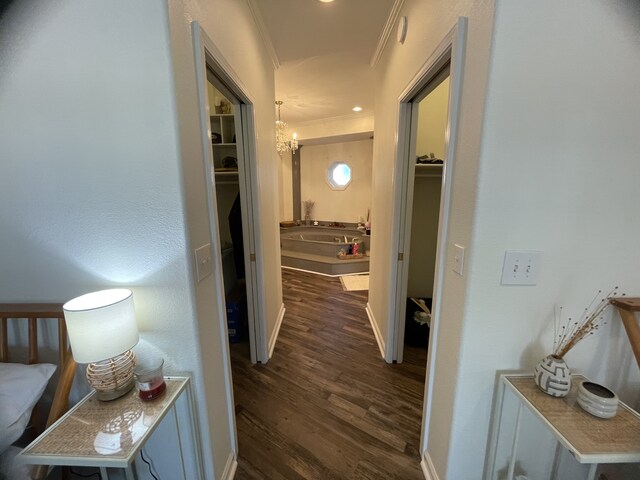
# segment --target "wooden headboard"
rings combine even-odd
[[[27,304],[14,304],[6,303],[0,305],[0,362],[9,362],[9,356],[7,326],[8,319],[14,318],[28,320],[28,356],[26,363],[31,364],[38,363],[39,359],[38,348],[38,319],[57,319],[58,326],[59,354],[59,365],[63,365],[67,349],[67,337],[62,304],[39,304],[35,303]]]
[[[68,410],[68,400],[76,369],[76,365],[68,346],[67,333],[62,304],[29,303],[19,304],[0,303],[0,362],[15,362],[31,364],[39,363],[40,359],[38,348],[38,319],[57,321],[58,343],[58,365],[59,377],[50,409],[44,428],[48,428]],[[10,358],[8,340],[8,325],[9,319],[28,322],[28,336],[27,359],[18,359]],[[45,478],[47,471],[47,466],[37,466],[33,478]],[[42,433],[37,430],[36,434]]]

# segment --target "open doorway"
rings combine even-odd
[[[399,272],[397,291],[397,303],[398,319],[395,358],[399,363],[403,360],[404,344],[427,348],[431,325],[431,311],[433,307],[434,282],[438,243],[438,231],[448,132],[450,80],[450,65],[447,60],[417,95],[408,102],[411,112],[411,123],[407,163],[407,176],[403,240],[404,251],[402,268]]]
[[[261,321],[263,301],[256,264],[257,220],[258,210],[254,194],[257,190],[255,156],[255,135],[253,125],[253,103],[214,45],[195,21],[192,25],[193,32],[202,126],[204,155],[207,160],[205,166],[209,216],[214,257],[219,258],[220,282],[215,293],[218,298],[224,298],[222,318],[227,318],[228,324],[219,326],[231,342],[242,341],[247,342],[251,363],[264,362],[268,360],[265,328]]]
[[[412,102],[411,150],[416,153],[410,158],[415,160],[413,167],[413,182],[409,176],[407,188],[407,212],[409,235],[405,252],[407,266],[406,271],[406,290],[403,296],[406,300],[404,313],[405,327],[398,350],[398,359],[402,360],[405,345],[427,348],[431,324],[431,311],[433,307],[433,296],[440,210],[447,130],[450,76],[448,63],[428,84]]]
[[[372,190],[372,170],[373,140],[370,131],[366,133],[303,139],[295,154],[281,154],[281,198],[288,203],[289,210],[283,205],[281,209],[281,266],[285,269],[298,270],[333,277],[366,276],[368,281],[371,232],[369,219]]]
[[[251,341],[255,336],[249,334],[249,316],[253,314],[248,309],[243,227],[242,200],[240,192],[240,163],[246,160],[239,155],[238,145],[242,145],[242,130],[236,124],[240,102],[230,91],[226,95],[220,90],[227,90],[209,66],[207,70],[207,92],[211,133],[212,153],[211,161],[213,166],[217,216],[220,241],[221,259],[226,311],[228,339],[230,344],[245,344],[242,350],[251,355],[252,348]]]
[[[461,16],[399,97],[399,113],[397,153],[397,172],[399,180],[396,189],[396,201],[394,209],[397,259],[392,270],[392,278],[395,288],[391,295],[391,311],[393,315],[389,325],[390,348],[386,360],[402,362],[403,354],[408,285],[411,262],[410,252],[416,178],[420,179],[424,171],[426,178],[433,177],[440,186],[437,222],[436,248],[433,270],[431,321],[428,343],[421,441],[422,467],[426,475],[431,468],[425,460],[428,447],[430,421],[432,410],[432,396],[440,317],[443,300],[443,282],[448,246],[448,229],[454,172],[455,168],[456,137],[462,86],[464,57],[467,29],[467,18]],[[447,111],[443,137],[440,128],[431,128],[432,132],[443,141],[442,165],[438,167],[436,149],[427,145],[424,152],[417,153],[420,106],[424,99],[426,108],[436,97],[447,97]],[[431,198],[437,196],[434,187]],[[442,98],[438,103],[444,103]]]

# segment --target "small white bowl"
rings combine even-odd
[[[616,416],[619,400],[615,393],[603,386],[592,382],[582,381],[578,388],[577,403],[587,412],[597,417],[604,418],[611,418]]]

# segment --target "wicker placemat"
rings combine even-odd
[[[59,423],[26,448],[22,453],[25,457],[29,455],[74,457],[89,457],[108,456],[112,458],[124,459],[128,458],[164,409],[179,393],[185,381],[177,380],[166,380],[166,391],[157,399],[147,402],[139,400],[136,388],[121,398],[107,402],[102,402],[93,397],[81,404]]]
[[[576,403],[578,385],[585,377],[573,377],[571,392],[564,398],[552,397],[542,392],[536,385],[532,377],[507,376],[506,380],[516,388],[576,450],[581,456],[611,454],[640,454],[640,418],[625,405],[620,404],[617,415],[610,419],[601,419],[586,412]]]

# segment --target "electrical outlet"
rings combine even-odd
[[[502,285],[536,285],[538,277],[539,267],[541,256],[541,252],[537,251],[506,251],[505,254],[501,282]]]

